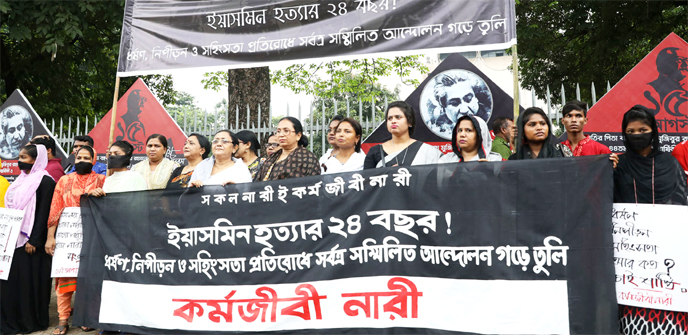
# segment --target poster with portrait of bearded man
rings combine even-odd
[[[493,103],[492,94],[488,86],[480,76],[470,71],[462,69],[453,69],[439,73],[429,81],[422,92],[419,105],[421,117],[428,128],[437,135],[446,139],[451,139],[452,130],[457,120],[464,115],[475,115],[488,122],[492,113]]]

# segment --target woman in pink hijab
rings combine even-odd
[[[51,257],[45,251],[44,246],[46,242],[48,229],[47,225],[53,193],[56,184],[45,169],[48,161],[46,148],[41,145],[27,145],[20,151],[18,164],[21,174],[9,187],[5,195],[5,208],[24,210],[24,217],[14,253],[9,276],[6,281],[0,281],[0,333],[7,334],[29,333],[44,330],[49,326],[49,305],[51,293]]]

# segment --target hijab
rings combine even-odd
[[[21,226],[20,233],[17,240],[16,247],[24,246],[29,239],[33,228],[35,216],[36,202],[36,192],[44,176],[48,176],[52,179],[46,170],[48,160],[46,148],[42,145],[36,145],[37,151],[37,157],[29,174],[22,170],[18,177],[9,187],[5,195],[5,208],[24,210],[24,217]]]
[[[464,161],[461,151],[461,149],[457,144],[458,135],[457,134],[458,128],[462,120],[470,119],[476,132],[476,142],[481,144],[478,147],[478,155],[479,159],[486,159],[491,151],[492,142],[492,138],[490,134],[486,123],[482,118],[471,115],[465,115],[458,119],[454,127],[452,135],[452,147],[453,151],[459,159],[459,161]]]
[[[555,158],[557,157],[572,156],[572,152],[569,156],[563,152],[565,146],[562,146],[556,137],[552,135],[552,125],[548,117],[542,109],[536,107],[532,107],[527,109],[519,115],[517,122],[518,132],[518,136],[516,139],[516,151],[510,158],[510,160],[532,159],[531,150],[526,139],[524,130],[526,122],[528,122],[531,116],[535,114],[541,115],[547,123],[548,127],[548,136],[544,141],[537,158]]]
[[[625,154],[620,156],[619,163],[615,171],[615,202],[671,204],[686,204],[688,193],[686,187],[686,174],[676,159],[668,153],[664,153],[659,150],[660,146],[658,129],[654,115],[643,106],[634,106],[624,116],[622,124],[622,134],[626,148]],[[626,132],[627,124],[633,121],[647,121],[652,131],[652,150],[647,156],[643,156],[630,148]]]

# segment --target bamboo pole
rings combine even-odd
[[[110,130],[109,136],[108,151],[114,140],[114,132],[116,120],[118,98],[120,82],[120,77],[116,75],[115,92],[114,90],[113,103]],[[108,168],[105,175],[110,176],[112,173],[112,171]]]
[[[512,48],[513,52],[512,53],[512,58],[513,80],[514,88],[513,105],[514,121],[518,118],[520,110],[519,83],[518,59],[517,46],[515,43]]]
[[[114,95],[113,99],[113,103],[110,129],[109,140],[108,149],[110,146],[114,141],[114,132],[116,120],[117,110],[117,106],[119,90],[120,82],[120,77],[118,76],[117,75],[116,79]]]

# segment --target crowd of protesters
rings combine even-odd
[[[614,167],[614,202],[686,205],[688,197],[686,175],[688,168],[688,144],[679,144],[672,155],[660,151],[658,131],[654,115],[644,107],[636,106],[625,112],[621,126],[626,152],[619,156],[583,133],[587,118],[587,104],[577,101],[568,102],[563,108],[563,123],[567,132],[567,140],[561,143],[552,133],[552,125],[544,112],[536,107],[526,109],[515,122],[508,118],[498,118],[492,122],[494,141],[485,120],[471,114],[459,118],[453,130],[451,143],[452,151],[444,155],[436,148],[412,138],[416,124],[414,109],[408,104],[399,100],[390,104],[385,113],[386,125],[392,139],[373,147],[366,154],[361,151],[362,127],[356,120],[337,116],[330,121],[327,138],[331,147],[320,159],[307,149],[308,142],[299,119],[291,117],[282,117],[275,132],[264,145],[263,156],[259,156],[260,143],[254,132],[244,131],[235,134],[227,130],[218,131],[211,140],[197,133],[188,136],[183,149],[186,164],[182,166],[165,157],[167,142],[165,135],[152,134],[146,141],[146,159],[129,169],[134,147],[126,141],[116,141],[106,151],[107,165],[98,162],[92,137],[79,136],[74,139],[74,164],[66,175],[54,154],[56,147],[55,141],[47,136],[36,137],[20,151],[18,167],[22,172],[12,185],[0,179],[0,201],[4,201],[4,207],[21,210],[25,213],[8,280],[2,283],[0,295],[1,329],[4,334],[25,333],[47,329],[51,288],[51,258],[55,249],[55,231],[62,212],[66,207],[78,207],[82,194],[101,197],[111,193],[266,181],[394,166],[408,166],[441,163],[498,161],[600,155],[608,155]],[[77,288],[77,278],[57,278],[55,284],[59,322],[52,334],[64,334],[68,331],[72,295]],[[634,323],[633,318],[644,314],[640,308],[620,306],[621,323]],[[661,311],[667,319],[686,319],[686,313]],[[93,330],[82,326],[84,332]]]

